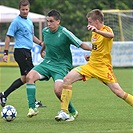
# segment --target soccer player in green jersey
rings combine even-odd
[[[70,46],[71,44],[77,46],[75,47],[80,47],[84,49],[84,50],[88,50],[91,51],[91,47],[84,43],[79,39],[71,32],[64,27],[60,25],[60,14],[59,12],[55,10],[51,10],[48,14],[47,17],[47,21],[48,27],[45,27],[42,32],[44,40],[44,45],[42,50],[41,51],[45,48],[46,55],[45,56],[43,62],[36,66],[28,73],[27,78],[27,86],[26,84],[28,100],[29,107],[29,111],[27,115],[27,116],[31,118],[33,116],[37,115],[38,113],[37,109],[35,107],[35,92],[36,88],[35,86],[35,82],[40,79],[44,79],[48,81],[51,78],[51,76],[54,82],[54,91],[59,100],[61,99],[61,97],[63,81],[64,76],[72,69],[72,55],[70,50]],[[72,103],[70,101],[68,109],[71,116],[68,121],[73,121],[78,114],[78,113],[74,108],[72,105]]]

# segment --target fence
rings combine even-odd
[[[112,63],[114,67],[133,67],[133,41],[129,41],[125,42],[115,42],[113,43],[112,56]],[[75,46],[71,46],[72,55],[73,59],[73,66],[81,65],[86,63],[85,58],[84,60],[84,55],[88,54],[89,56],[90,52],[88,51],[83,50],[80,48],[76,48]],[[3,62],[2,57],[3,59],[4,43],[0,43],[0,66],[17,66],[17,64],[14,59],[13,55],[14,47],[14,43],[11,43],[9,48],[9,52],[8,61],[7,63]],[[40,51],[41,47],[35,44],[34,45],[32,50],[32,54],[33,60],[34,65],[37,65],[43,60],[40,55]],[[87,42],[89,46],[90,44],[91,46],[90,42]]]

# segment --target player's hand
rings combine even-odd
[[[85,55],[84,57],[86,61],[89,61],[90,57],[89,55]]]
[[[42,47],[44,44],[44,42],[39,43],[41,44]]]
[[[4,55],[3,57],[3,61],[6,62],[7,62],[8,58],[8,55]]]
[[[45,51],[41,51],[40,54],[42,58],[44,58],[46,54],[46,52]]]
[[[89,25],[87,26],[88,30],[90,30],[94,32],[97,32],[97,28],[95,26]]]

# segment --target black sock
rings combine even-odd
[[[4,97],[6,97],[12,92],[24,84],[21,80],[20,78],[16,80],[11,84],[11,85],[4,93]]]

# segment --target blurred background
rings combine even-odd
[[[88,32],[86,26],[87,26],[87,22],[86,15],[90,10],[97,8],[101,10],[104,10],[105,16],[105,24],[108,24],[108,21],[110,21],[109,26],[116,32],[115,36],[115,40],[118,41],[124,40],[129,41],[133,40],[132,36],[133,32],[133,28],[129,26],[133,21],[133,12],[131,11],[133,7],[133,0],[120,0],[122,1],[116,0],[77,0],[79,1],[73,0],[29,0],[30,4],[31,4],[30,11],[36,13],[40,14],[45,16],[51,9],[56,9],[60,11],[62,17],[61,24],[70,30],[75,34],[82,40],[87,42],[90,38],[90,32]],[[0,5],[16,8],[18,9],[18,6],[19,0],[0,0]],[[2,31],[2,36],[1,34],[0,38],[3,42],[7,28],[9,24],[2,24],[2,26],[0,22],[0,31]],[[35,33],[39,38],[38,27],[39,27],[38,23],[35,23]],[[122,33],[126,30],[127,26],[129,29],[126,33]],[[126,36],[129,31],[128,37],[123,37]],[[121,28],[123,27],[125,23],[126,27]],[[106,12],[105,10],[111,10]],[[44,24],[42,28],[46,25]],[[116,27],[113,26],[116,25]]]
[[[45,17],[50,10],[53,9],[60,11],[61,15],[61,25],[65,27],[71,31],[78,37],[85,42],[89,43],[91,35],[91,34],[92,33],[87,30],[87,23],[86,14],[93,9],[99,9],[103,11],[104,15],[104,23],[112,28],[115,34],[114,41],[115,44],[112,51],[113,61],[113,65],[119,67],[123,66],[127,66],[128,67],[133,66],[133,0],[120,0],[122,1],[116,0],[77,0],[79,1],[73,0],[29,0],[30,4],[31,4],[30,11],[30,12],[35,13],[40,16],[38,20],[37,21],[33,20],[33,21],[35,28],[35,35],[41,39],[42,40],[43,40],[42,35],[42,29],[46,26],[46,22]],[[3,11],[8,10],[6,9],[2,10],[2,7],[9,7],[18,10],[18,6],[19,0],[0,0],[0,14]],[[4,41],[8,27],[10,23],[11,22],[5,22],[7,21],[2,22],[2,16],[1,14],[0,21],[0,42],[4,45]],[[81,55],[82,51],[76,51],[77,52],[73,54],[73,61],[78,63],[73,64],[75,65],[80,65],[85,63],[85,60],[83,59],[84,53]],[[3,53],[3,46],[1,47],[0,48],[0,67],[1,65]],[[33,49],[33,53],[39,54],[39,47],[37,47]],[[36,55],[39,57],[34,56],[37,63],[36,62],[37,65],[40,61],[40,55]],[[6,17],[10,14],[11,10],[8,11],[10,12],[5,14]],[[10,51],[13,52],[13,47],[10,47]],[[13,15],[11,15],[11,17],[6,18],[11,20]],[[13,61],[13,56],[9,58]],[[75,52],[75,49],[73,47],[72,51]]]

